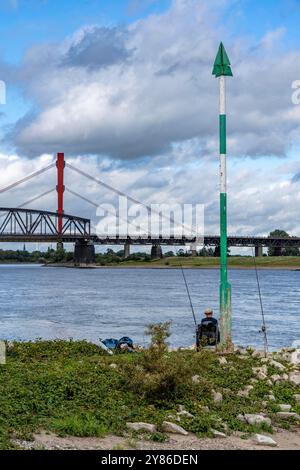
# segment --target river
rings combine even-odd
[[[84,339],[95,341],[99,338],[129,336],[137,343],[145,345],[147,341],[144,331],[146,324],[172,320],[172,335],[169,342],[174,346],[188,346],[194,342],[194,325],[181,271],[176,269],[84,269],[50,268],[34,265],[0,265],[0,339],[33,340],[37,338],[65,338]],[[270,347],[274,349],[287,346],[300,339],[300,301],[299,288],[300,272],[288,270],[260,270],[259,274]],[[229,274],[233,295],[233,336],[235,344],[263,347],[263,335],[259,332],[262,322],[256,279],[254,270],[231,270]],[[189,269],[185,271],[195,308],[200,320],[204,308],[211,307],[218,312],[219,280],[219,271],[214,269]]]

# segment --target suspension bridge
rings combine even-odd
[[[149,210],[150,208],[143,203],[101,180],[66,161],[63,153],[58,153],[56,161],[1,189],[0,194],[5,193],[27,182],[56,167],[57,175],[57,186],[27,201],[15,208],[7,207],[0,207],[0,242],[17,242],[56,243],[61,247],[65,243],[75,243],[74,258],[75,264],[89,264],[94,262],[95,252],[95,245],[124,245],[124,257],[129,257],[131,245],[147,245],[152,246],[151,254],[154,259],[162,255],[162,246],[193,246],[197,240],[196,234],[191,236],[181,236],[171,235],[167,236],[148,233],[136,236],[124,235],[102,235],[93,232],[90,219],[66,213],[64,209],[64,195],[65,191],[98,208],[98,205],[72,189],[64,186],[64,174],[66,168],[120,196],[124,196],[130,201],[136,204],[141,204]],[[286,238],[280,237],[228,236],[228,247],[255,247],[255,256],[262,256],[263,247],[274,248],[279,255],[284,247],[300,247],[300,237],[294,237]],[[33,203],[53,192],[57,192],[57,208],[56,212],[27,208]],[[202,241],[204,246],[215,247],[217,254],[220,244],[220,235],[205,235]]]

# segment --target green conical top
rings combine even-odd
[[[231,68],[229,59],[223,44],[221,41],[218,51],[214,64],[212,74],[216,76],[216,77],[225,76],[233,76]]]

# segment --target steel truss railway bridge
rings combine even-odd
[[[188,237],[166,236],[149,234],[138,236],[119,235],[115,236],[101,235],[93,233],[90,219],[64,213],[64,194],[65,190],[97,207],[96,204],[70,189],[64,186],[64,171],[66,166],[71,169],[119,195],[125,196],[134,203],[141,203],[93,176],[88,174],[65,161],[63,153],[58,153],[56,162],[21,179],[0,190],[0,194],[34,178],[53,167],[57,168],[57,187],[46,192],[15,208],[0,207],[0,242],[18,242],[57,243],[61,245],[65,243],[75,243],[75,251],[74,258],[75,264],[82,265],[94,263],[95,245],[124,245],[124,257],[129,257],[131,245],[152,245],[152,257],[156,258],[162,256],[161,246],[193,246],[197,241],[195,236]],[[228,236],[228,247],[255,247],[255,256],[261,256],[263,247],[274,248],[276,254],[280,254],[283,248],[290,247],[300,247],[300,237],[285,238],[281,237]],[[24,208],[28,205],[53,191],[57,191],[57,212]],[[217,252],[220,245],[220,237],[216,235],[205,235],[202,241],[203,246],[215,247]]]

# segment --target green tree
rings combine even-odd
[[[300,256],[300,253],[299,248],[295,247],[291,247],[279,248],[270,247],[268,250],[268,256]],[[290,238],[290,236],[286,231],[278,229],[275,230],[271,232],[270,231],[269,237],[273,237]]]

